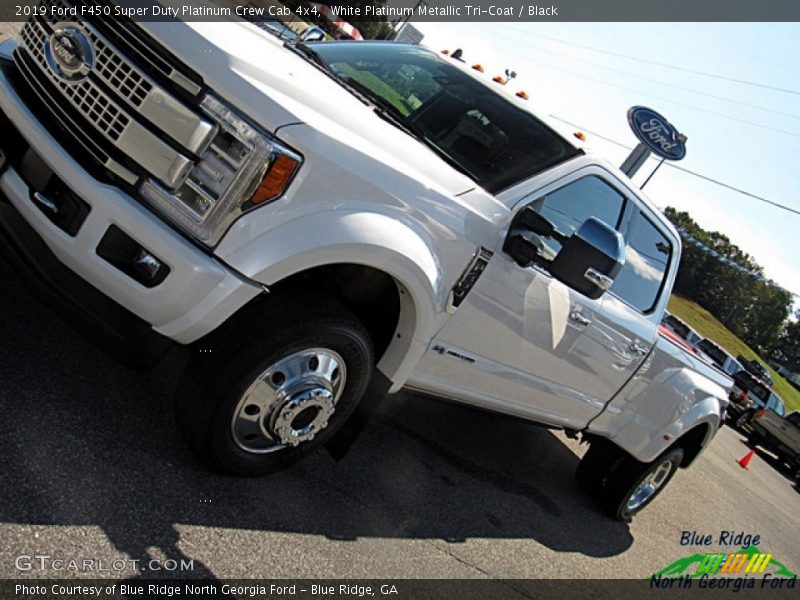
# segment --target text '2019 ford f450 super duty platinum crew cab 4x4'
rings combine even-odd
[[[675,230],[620,170],[576,146],[524,105],[460,65],[420,46],[365,42],[285,43],[250,23],[70,21],[44,15],[29,20],[18,39],[1,44],[0,104],[4,161],[0,178],[3,247],[58,306],[80,312],[97,336],[124,341],[121,347],[161,350],[175,342],[192,352],[177,389],[176,418],[190,445],[208,465],[227,472],[254,476],[284,467],[343,434],[367,413],[361,400],[410,389],[578,433],[591,445],[578,467],[577,480],[614,517],[625,521],[659,495],[678,468],[689,466],[717,432],[727,399],[725,376],[657,333],[679,264],[680,240]]]

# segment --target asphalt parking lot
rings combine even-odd
[[[348,456],[338,464],[322,451],[288,470],[266,478],[238,479],[211,474],[196,462],[179,437],[172,416],[171,395],[179,360],[169,360],[153,372],[139,373],[114,362],[35,298],[0,256],[0,570],[0,578],[65,576],[55,568],[20,570],[20,555],[103,561],[191,561],[192,568],[182,571],[113,570],[66,573],[71,576],[137,577],[402,578],[643,578],[680,557],[706,549],[679,545],[684,530],[717,536],[724,530],[760,536],[760,546],[796,572],[800,569],[800,496],[767,455],[757,454],[746,471],[734,462],[749,450],[740,435],[726,428],[693,468],[679,474],[664,495],[629,525],[609,521],[573,482],[573,472],[585,448],[559,434],[508,419],[404,393],[385,402]],[[18,25],[0,23],[0,40]]]
[[[104,561],[193,560],[192,570],[166,573],[111,570],[101,576],[269,577],[504,578],[645,577],[695,549],[679,545],[682,530],[718,535],[721,530],[744,531],[761,537],[760,547],[796,571],[800,566],[798,495],[789,481],[758,455],[746,472],[735,463],[748,449],[739,435],[725,428],[695,467],[678,474],[670,489],[629,526],[608,520],[572,481],[582,447],[562,435],[515,421],[411,395],[401,395],[386,402],[346,458],[338,464],[322,451],[288,470],[266,478],[238,479],[211,474],[198,465],[179,437],[173,421],[170,395],[176,365],[174,360],[149,373],[133,371],[108,358],[32,295],[4,259],[0,259],[0,498],[0,578],[64,576],[54,569],[19,571],[17,557],[39,555]]]

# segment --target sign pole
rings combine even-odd
[[[638,170],[639,170],[649,157],[651,153],[649,148],[645,144],[640,142],[632,151],[621,166],[621,170],[631,179]]]
[[[661,160],[651,173],[643,183],[640,187],[640,189],[644,189],[646,185],[666,160],[667,159],[663,158]]]

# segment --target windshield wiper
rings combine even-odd
[[[394,104],[379,96],[366,85],[348,76],[334,73],[335,77],[351,90],[351,93],[358,93],[368,97],[371,102],[375,114],[394,125],[418,141],[424,144],[452,167],[469,178],[475,180],[476,176],[464,167],[426,135],[423,130],[407,119]]]
[[[377,115],[396,126],[419,141],[426,143],[430,143],[422,131],[413,125],[393,104],[379,96],[367,86],[354,78],[340,74],[335,74],[336,78],[352,91],[358,92],[356,95],[366,97]]]
[[[329,66],[318,53],[303,42],[290,43],[288,40],[284,45],[291,50],[300,55],[308,61],[313,63],[324,70],[327,73],[332,74]]]

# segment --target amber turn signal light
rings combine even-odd
[[[280,154],[268,169],[263,179],[251,199],[251,203],[255,205],[274,199],[282,193],[295,171],[299,163],[297,160],[285,154]]]

